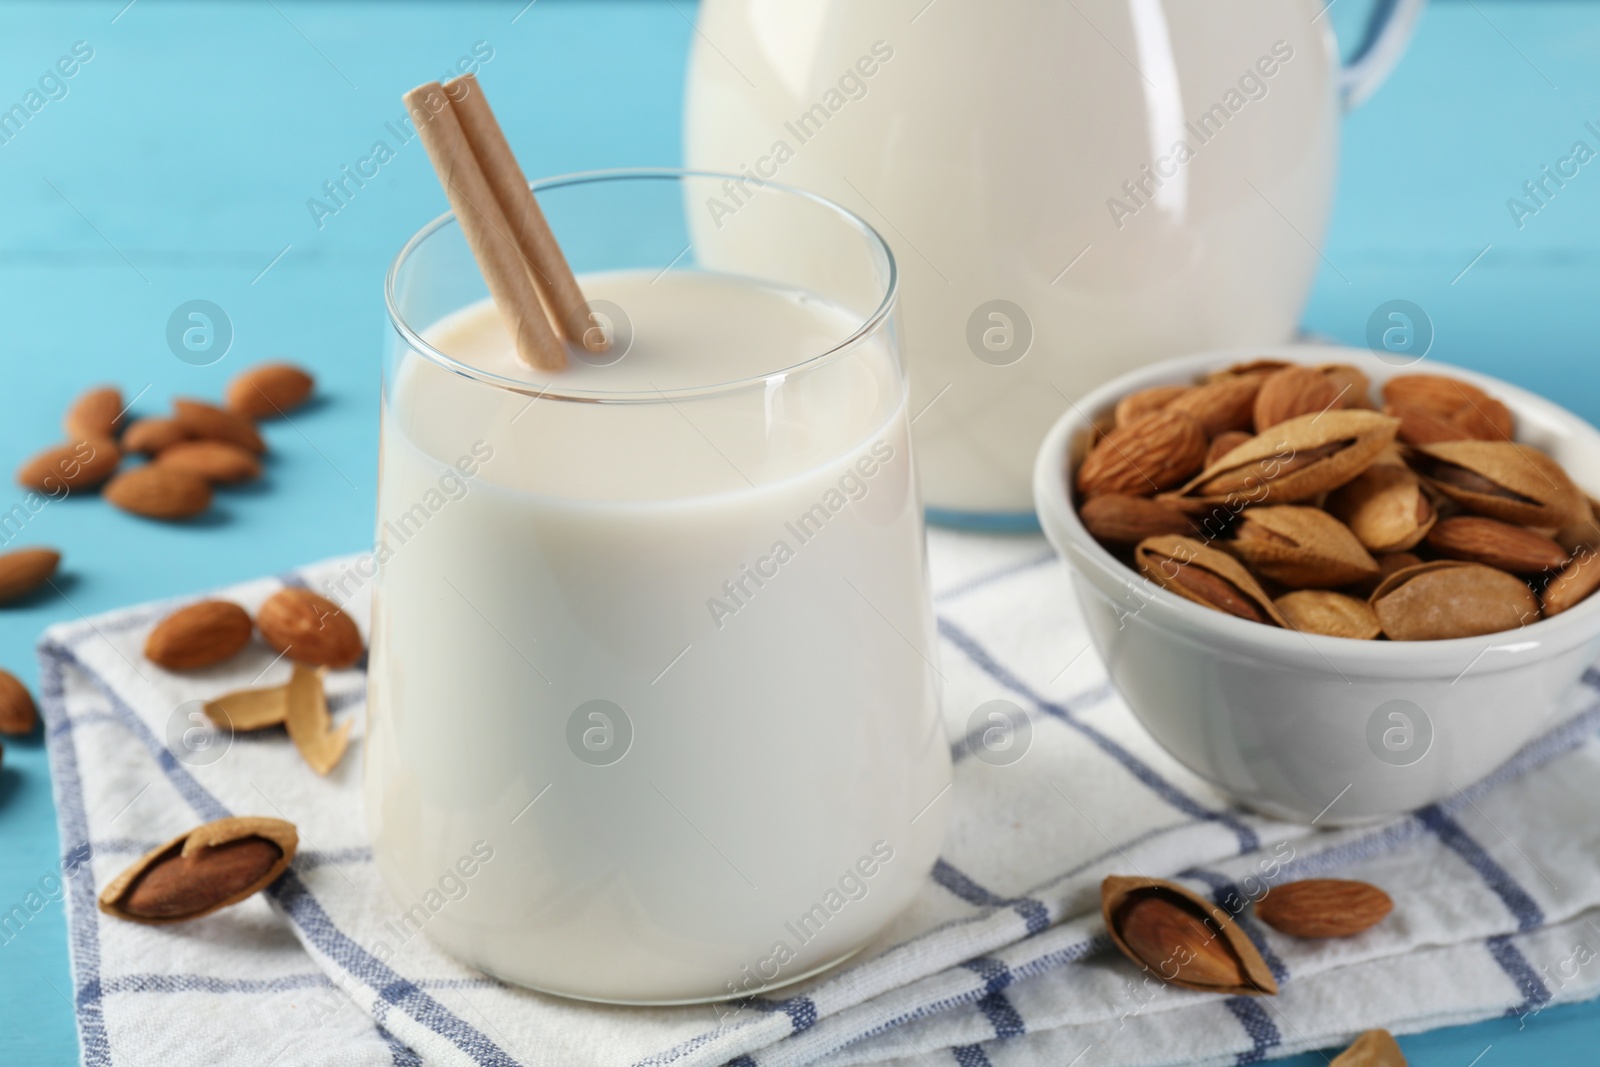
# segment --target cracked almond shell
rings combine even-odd
[[[1472,513],[1522,526],[1560,528],[1581,519],[1588,510],[1587,499],[1557,462],[1537,448],[1508,441],[1463,440],[1413,447],[1407,456],[1408,464],[1435,489]]]
[[[1301,506],[1279,505],[1246,509],[1234,527],[1234,539],[1224,547],[1247,564],[1251,571],[1295,589],[1336,587],[1371,579],[1379,574],[1378,564],[1344,523],[1321,509]]]
[[[1310,499],[1348,483],[1370,466],[1393,441],[1399,420],[1370,411],[1337,409],[1289,419],[1250,439],[1209,466],[1180,489],[1162,498],[1182,507],[1201,508],[1217,504],[1293,503]]]
[[[1213,610],[1251,621],[1286,627],[1287,623],[1270,598],[1244,566],[1227,553],[1211,548],[1201,541],[1190,537],[1168,535],[1148,538],[1135,547],[1135,562],[1140,572],[1157,585],[1183,598]]]
[[[1481,564],[1442,559],[1397,571],[1380,584],[1369,600],[1390,640],[1443,640],[1513,631],[1540,618],[1540,604],[1527,583],[1507,573]]]
[[[1279,992],[1274,977],[1251,939],[1225,911],[1175,882],[1140,877],[1107,876],[1101,887],[1102,918],[1116,947],[1133,962],[1153,972],[1169,984],[1188,989],[1230,995],[1272,995]]]
[[[137,860],[103,888],[98,900],[100,911],[120,919],[152,925],[162,925],[196,919],[243,900],[271,884],[283,873],[293,858],[299,841],[295,827],[284,820],[260,817],[230,817],[210,822],[176,837]]]

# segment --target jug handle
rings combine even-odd
[[[1364,103],[1382,84],[1402,57],[1427,0],[1379,0],[1370,16],[1360,44],[1355,54],[1340,72],[1339,85],[1341,100],[1345,111],[1350,111]]]

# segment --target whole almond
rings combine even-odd
[[[1085,502],[1079,515],[1090,534],[1100,542],[1112,545],[1135,545],[1147,538],[1167,534],[1191,534],[1195,532],[1192,520],[1184,512],[1149,498],[1115,494],[1107,494],[1094,497]]]
[[[122,510],[148,518],[166,521],[176,521],[192,518],[207,510],[211,503],[212,492],[206,481],[194,475],[152,464],[125,472],[108,484],[103,494],[108,501]]]
[[[1378,887],[1359,881],[1332,879],[1308,879],[1274,887],[1254,905],[1257,918],[1282,933],[1301,938],[1334,938],[1351,936],[1373,927],[1393,910],[1391,897]]]
[[[308,590],[290,587],[273,594],[258,609],[256,623],[267,643],[276,650],[301,663],[336,668],[349,667],[359,660],[364,648],[361,636],[354,622],[336,604]]]
[[[1400,426],[1396,436],[1407,445],[1420,446],[1450,441],[1471,439],[1473,435],[1459,424],[1453,417],[1442,415],[1428,408],[1411,404],[1387,404],[1384,409],[1385,413],[1400,419]]]
[[[1217,435],[1211,440],[1205,460],[1205,466],[1209,468],[1217,463],[1235,449],[1251,440],[1253,435],[1244,431],[1227,431]]]
[[[298,836],[293,824],[277,819],[254,817],[232,817],[211,822],[175,838],[144,855],[105,887],[98,900],[100,910],[113,917],[149,924],[163,924],[193,920],[242,900],[271,884],[288,866],[297,850]]]
[[[1514,418],[1509,408],[1502,402],[1492,397],[1485,396],[1470,403],[1455,413],[1453,420],[1475,439],[1495,441],[1499,440],[1510,441],[1514,439],[1515,425]]]
[[[1310,414],[1318,414],[1336,406],[1340,398],[1340,389],[1326,375],[1311,367],[1291,366],[1275,372],[1263,380],[1254,402],[1254,425],[1258,434],[1293,418]]]
[[[262,469],[260,461],[255,454],[235,444],[218,440],[195,440],[176,443],[161,451],[154,462],[159,467],[189,473],[213,484],[229,484],[252,480],[259,477]]]
[[[1079,493],[1086,497],[1107,493],[1147,496],[1179,484],[1202,467],[1207,448],[1207,439],[1199,423],[1186,415],[1159,410],[1114,429],[1091,449],[1077,472],[1076,483]]]
[[[1206,381],[1215,381],[1228,378],[1249,376],[1264,377],[1284,368],[1293,365],[1286,360],[1264,358],[1256,360],[1236,363],[1222,370],[1211,372],[1204,377]]]
[[[121,454],[114,443],[105,439],[82,439],[61,444],[35,454],[20,467],[17,473],[17,481],[22,486],[53,496],[77,490],[94,489],[110,478],[121,461]]]
[[[1381,635],[1382,629],[1375,612],[1366,601],[1341,593],[1325,590],[1308,589],[1293,591],[1276,599],[1274,603],[1293,629],[1303,632],[1361,640],[1373,640]]]
[[[1371,382],[1367,375],[1358,368],[1349,364],[1326,364],[1316,368],[1335,386],[1338,408],[1374,410],[1371,394]]]
[[[249,419],[260,419],[280,416],[298,407],[308,399],[314,390],[314,379],[309,373],[294,365],[280,362],[259,365],[245,370],[232,380],[226,389],[226,406],[231,412]]]
[[[1164,410],[1189,415],[1197,420],[1208,437],[1228,432],[1249,431],[1253,426],[1253,411],[1257,396],[1265,379],[1259,376],[1241,376],[1207,383],[1192,389],[1173,399]]]
[[[1435,561],[1398,571],[1379,584],[1370,601],[1389,639],[1398,641],[1450,639],[1510,631],[1540,619],[1540,604],[1527,584],[1512,575],[1480,564],[1456,561]]]
[[[1568,554],[1559,544],[1526,528],[1478,516],[1456,516],[1439,521],[1428,535],[1427,544],[1442,556],[1480,563],[1516,574],[1533,575],[1560,569],[1567,563]]]
[[[1571,609],[1592,595],[1600,585],[1600,556],[1588,548],[1581,548],[1557,576],[1547,585],[1542,594],[1543,612],[1546,617],[1556,615]]]
[[[1392,1034],[1385,1030],[1377,1029],[1363,1032],[1355,1042],[1331,1061],[1327,1067],[1407,1067],[1407,1060]]]
[[[1277,994],[1277,983],[1251,939],[1227,913],[1177,883],[1145,878],[1110,876],[1103,881],[1101,892],[1102,918],[1114,943],[1129,959],[1171,984],[1187,989],[1236,995]]]
[[[1378,564],[1345,525],[1327,512],[1313,507],[1283,505],[1245,509],[1234,530],[1234,540],[1223,546],[1245,562],[1256,573],[1295,589],[1338,587],[1378,576]]]
[[[156,625],[147,638],[144,651],[147,659],[169,670],[182,671],[208,667],[231,657],[248,645],[254,626],[247,612],[237,604],[220,600],[208,600],[192,604],[173,612]]]
[[[189,433],[172,418],[148,417],[135,420],[122,435],[122,447],[125,452],[153,455],[175,444],[189,439]]]
[[[46,548],[26,548],[0,554],[0,603],[14,600],[31,592],[42,585],[56,572],[61,556],[58,551]]]
[[[31,734],[37,721],[37,708],[33,698],[21,681],[7,671],[0,670],[0,733],[11,735]]]
[[[1132,393],[1118,401],[1114,410],[1114,425],[1124,425],[1141,417],[1163,409],[1173,400],[1179,396],[1192,390],[1194,386],[1176,385],[1152,387]]]
[[[120,429],[124,407],[120,390],[111,386],[103,386],[86,391],[69,408],[63,420],[64,430],[69,439],[114,439]]]
[[[1449,417],[1469,406],[1486,406],[1493,403],[1493,399],[1479,387],[1455,377],[1426,374],[1410,374],[1393,377],[1384,384],[1382,392],[1385,403],[1416,406]]]
[[[230,442],[258,455],[266,451],[265,443],[255,425],[249,420],[237,414],[198,400],[180,398],[174,401],[174,420],[192,437]]]

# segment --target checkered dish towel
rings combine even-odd
[[[744,1006],[632,1009],[581,1004],[512,988],[457,963],[419,936],[385,963],[374,948],[406,908],[383,888],[364,837],[359,784],[364,676],[355,670],[328,676],[335,719],[356,718],[352,752],[326,780],[309,773],[281,731],[239,736],[209,764],[181,747],[192,701],[288,675],[263,646],[208,671],[180,677],[153,668],[139,653],[149,628],[171,605],[136,608],[50,629],[41,642],[44,705],[64,855],[77,1018],[86,1065],[443,1064],[510,1065],[979,1065],[1239,1063],[1340,1043],[1371,1026],[1406,1032],[1541,1008],[1600,993],[1600,838],[1600,674],[1590,672],[1560,729],[1529,746],[1493,777],[1445,802],[1383,826],[1317,832],[1235,810],[1155,746],[1110,689],[1074,607],[1067,572],[1038,539],[977,537],[934,531],[930,537],[949,730],[956,756],[952,825],[939,863],[908,913],[848,966]],[[1175,877],[1228,907],[1259,896],[1268,883],[1317,875],[1362,878],[1388,889],[1397,907],[1376,929],[1347,940],[1304,944],[1242,918],[1282,986],[1276,998],[1224,997],[1160,987],[1110,948],[1098,915],[1098,884],[1107,873]],[[95,892],[138,855],[200,822],[232,814],[280,816],[299,826],[302,847],[291,869],[266,893],[192,923],[154,928],[117,921],[96,911]],[[1013,766],[992,766],[970,757],[964,740],[973,708],[998,697],[1018,703],[1033,720],[1032,748]],[[321,588],[339,561],[224,591],[251,608],[287,581]],[[366,603],[348,605],[364,626]]]

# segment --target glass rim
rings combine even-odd
[[[395,286],[402,267],[428,238],[457,220],[453,209],[435,217],[413,234],[393,258],[384,281],[384,300],[390,324],[414,352],[445,369],[485,385],[537,398],[593,403],[667,403],[761,387],[773,380],[825,365],[847,353],[878,330],[893,309],[898,294],[899,272],[894,252],[882,235],[861,216],[829,198],[798,187],[730,172],[659,167],[639,167],[574,172],[535,180],[529,183],[534,192],[605,182],[655,180],[681,181],[691,178],[753,182],[760,188],[807,200],[832,212],[883,254],[889,272],[880,302],[842,341],[791,365],[724,382],[662,390],[622,390],[562,389],[548,382],[542,385],[486,371],[451,357],[424,340],[399,309]]]

